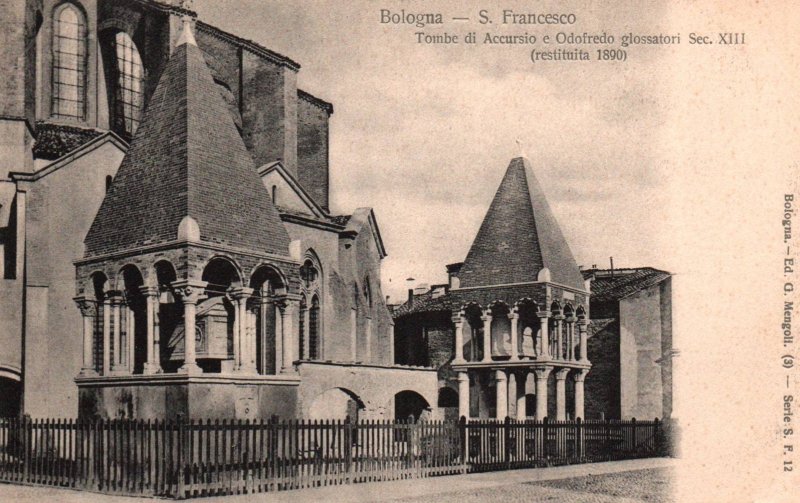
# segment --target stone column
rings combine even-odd
[[[180,367],[179,372],[189,374],[202,374],[202,369],[196,364],[196,304],[203,296],[207,282],[194,280],[180,280],[172,283],[177,295],[181,298],[184,308],[184,364]]]
[[[461,363],[465,362],[463,351],[464,342],[463,341],[463,327],[464,319],[463,314],[459,313],[452,319],[455,329],[455,347],[453,363]]]
[[[589,371],[588,369],[582,369],[574,374],[575,388],[574,398],[575,402],[575,418],[585,419],[584,414],[584,384],[585,378]]]
[[[511,330],[511,352],[510,361],[518,361],[521,344],[519,339],[518,328],[518,323],[519,315],[516,310],[512,310],[508,315],[510,320]]]
[[[488,362],[492,361],[491,340],[491,327],[492,317],[488,310],[487,310],[481,318],[483,322],[484,326],[483,335],[483,362]]]
[[[248,373],[255,373],[255,368],[251,348],[250,333],[248,326],[247,301],[253,292],[253,288],[240,287],[230,289],[231,298],[234,300],[235,312],[234,329],[233,333],[234,337],[234,371]]]
[[[365,363],[371,363],[371,359],[372,333],[372,320],[370,316],[365,319],[366,324],[365,345]]]
[[[295,358],[294,353],[294,339],[293,320],[294,314],[297,310],[297,301],[292,300],[285,302],[281,310],[282,332],[282,372],[287,373],[294,372],[293,363]]]
[[[82,368],[80,372],[80,376],[96,376],[97,372],[94,367],[93,358],[94,320],[97,315],[96,306],[96,302],[92,299],[88,297],[75,297],[74,300],[81,312],[83,324],[82,334],[83,344],[83,349]]]
[[[275,374],[280,373],[283,367],[283,312],[284,306],[283,302],[272,300],[276,310],[275,315],[275,339],[274,343],[275,347]]]
[[[517,385],[516,374],[513,370],[509,370],[507,378],[507,395],[506,399],[508,404],[508,416],[511,417],[517,417],[516,411],[517,399]],[[515,411],[513,416],[510,413],[510,409],[513,404]]]
[[[357,351],[357,309],[354,307],[351,311],[351,327],[350,340],[351,358],[353,362],[356,362],[358,358]]]
[[[579,344],[580,362],[584,364],[589,364],[588,355],[588,329],[589,321],[585,319],[580,319],[577,323],[579,331]]]
[[[526,369],[525,371],[518,375],[517,384],[516,407],[516,416],[517,420],[526,420],[526,384],[528,373]]]
[[[110,372],[118,374],[122,371],[122,358],[121,335],[121,320],[120,311],[122,299],[118,293],[115,293],[111,299],[111,303],[113,330],[113,344],[114,354]]]
[[[247,311],[248,316],[247,320],[249,333],[248,339],[250,342],[250,365],[254,373],[258,373],[258,367],[257,362],[258,358],[257,331],[256,329],[257,317],[256,313],[253,309],[252,304]]]
[[[563,320],[566,318],[561,314],[554,316],[555,324],[556,351],[554,355],[553,355],[555,359],[560,360],[564,360],[564,355]]]
[[[549,318],[551,313],[548,311],[539,311],[537,315],[540,321],[541,331],[541,342],[540,340],[541,347],[539,351],[537,351],[537,359],[542,360],[546,360],[550,359],[549,348],[549,338],[548,334],[549,326]]]
[[[127,351],[126,351],[128,371],[132,374],[134,373],[135,359],[135,319],[134,312],[129,303],[126,307],[126,333]]]
[[[555,377],[556,379],[556,420],[561,421],[566,420],[566,378],[570,371],[570,368],[563,368],[556,371]]]
[[[567,356],[568,360],[572,361],[575,360],[575,348],[574,327],[575,317],[571,317],[566,320],[567,324],[567,336],[568,344],[567,348],[568,352]]]
[[[495,371],[496,391],[496,419],[505,419],[508,415],[508,394],[507,377],[504,370],[499,369]]]
[[[112,303],[107,291],[103,304],[103,375],[110,375],[111,371],[111,359],[110,355],[111,347],[111,337],[110,328]]]
[[[548,410],[548,378],[553,368],[549,366],[536,368],[534,370],[536,380],[536,419],[541,421],[547,416]]]
[[[146,309],[146,359],[143,371],[144,374],[156,374],[161,372],[159,354],[157,353],[155,339],[156,320],[157,316],[159,290],[157,286],[143,286],[139,288],[145,299]]]
[[[459,417],[464,417],[469,419],[470,415],[469,413],[470,409],[470,395],[469,377],[467,371],[458,372],[458,385],[459,407]]]

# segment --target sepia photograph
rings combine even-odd
[[[0,494],[0,502],[126,502],[192,498],[216,502],[779,502],[800,501],[795,398],[799,397],[794,326],[797,245],[793,225],[800,174],[797,98],[800,8],[789,2],[401,0],[0,0]]]

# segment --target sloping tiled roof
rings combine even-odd
[[[591,283],[591,301],[600,302],[619,300],[640,291],[660,283],[671,276],[668,272],[648,267],[642,268],[631,268],[615,269],[612,274],[611,269],[591,269],[582,271],[584,278],[594,277]]]
[[[289,236],[257,173],[253,162],[237,130],[198,47],[191,42],[178,45],[166,66],[124,159],[85,240],[87,257],[152,244],[175,241],[180,221],[187,216],[194,218],[200,227],[200,241],[288,256]]]
[[[392,316],[396,319],[410,314],[436,312],[450,312],[452,309],[452,300],[449,294],[444,294],[437,297],[433,296],[433,290],[420,294],[414,295],[412,303],[407,302],[399,306],[392,312]]]
[[[57,159],[80,147],[105,133],[105,131],[44,122],[37,122],[35,129],[36,139],[33,150],[34,157],[38,159],[53,160]]]
[[[545,267],[549,269],[552,281],[583,291],[584,283],[574,258],[527,159],[520,157],[511,161],[461,269],[458,274],[461,288],[537,281],[538,273]]]

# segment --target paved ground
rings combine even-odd
[[[670,480],[674,470],[675,460],[662,458],[647,459],[463,475],[416,480],[361,484],[241,496],[214,497],[195,500],[199,503],[267,503],[334,502],[338,503],[390,501],[408,503],[437,502],[467,503],[492,501],[503,502],[590,503],[668,503],[672,501],[670,497]],[[0,484],[0,502],[10,501],[24,503],[52,502],[57,503],[92,503],[96,502],[129,503],[155,500],[144,498],[116,497],[68,490]]]

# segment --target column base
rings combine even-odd
[[[91,368],[82,368],[80,372],[79,373],[80,376],[85,377],[95,377],[99,375],[97,371],[95,369]]]
[[[202,369],[195,363],[185,364],[178,369],[178,373],[186,374],[191,375],[198,375],[203,373]]]
[[[116,369],[112,368],[109,373],[108,375],[112,376],[116,376],[131,375],[131,372],[126,368],[120,369]]]
[[[257,375],[258,373],[256,368],[254,367],[239,367],[232,372],[236,374],[247,375]]]
[[[145,362],[143,369],[143,374],[150,375],[159,374],[163,372],[159,365],[155,363]]]
[[[463,358],[454,358],[451,363],[452,364],[464,364],[468,362]]]
[[[295,368],[293,365],[289,367],[283,367],[280,372],[282,374],[293,374],[297,373]]]

